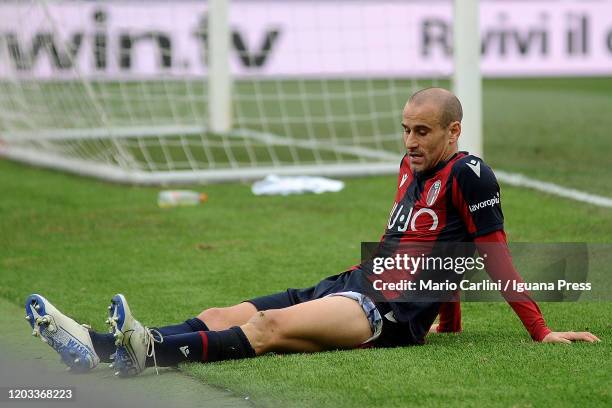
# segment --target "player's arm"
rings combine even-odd
[[[445,302],[440,305],[439,316],[439,323],[436,329],[436,333],[457,333],[462,331],[461,316],[461,307],[459,299],[459,292],[455,292],[456,299],[450,302]]]
[[[526,292],[519,292],[511,290],[501,292],[504,297],[520,319],[533,339],[539,342],[562,343],[570,343],[574,341],[580,341],[595,342],[600,340],[590,332],[552,332],[547,326],[538,305],[529,296]],[[474,238],[480,254],[488,254],[484,259],[486,270],[494,281],[499,281],[503,284],[507,281],[523,282],[521,276],[514,268],[503,229]]]
[[[439,322],[431,326],[428,333],[458,333],[462,331],[461,318],[461,307],[459,299],[459,292],[454,293],[456,297],[453,301],[441,303],[439,311]]]
[[[521,277],[514,268],[503,230],[503,213],[501,207],[501,199],[499,186],[492,170],[481,160],[472,156],[468,156],[458,162],[453,168],[452,195],[453,205],[460,215],[466,227],[468,234],[472,237],[478,248],[480,253],[486,252],[485,265],[487,271],[494,281],[512,279],[521,281]],[[502,293],[525,327],[535,341],[562,343],[567,343],[575,340],[598,341],[597,337],[589,333],[559,332],[553,332],[548,328],[536,303],[525,293],[507,293]]]

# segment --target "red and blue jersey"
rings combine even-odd
[[[428,254],[444,252],[450,247],[454,251],[459,250],[459,256],[472,256],[476,250],[486,249],[491,255],[485,263],[486,270],[494,281],[505,279],[521,279],[512,264],[503,229],[504,224],[499,186],[492,170],[479,158],[464,152],[459,152],[426,172],[416,173],[411,170],[407,155],[402,160],[397,183],[398,187],[384,233],[378,246],[385,253],[393,254],[407,246],[411,250],[415,248]],[[383,276],[373,273],[372,257],[346,272],[326,278],[313,287],[302,289],[288,289],[286,293],[272,295],[273,301],[257,301],[261,309],[282,307],[324,297],[332,293],[355,291],[370,297],[384,318],[381,336],[373,342],[376,346],[396,346],[422,343],[436,316],[440,313],[440,325],[437,331],[461,331],[461,316],[457,292],[451,291],[446,299],[422,297],[411,299],[409,291],[398,290],[380,291],[374,287],[373,280]],[[541,341],[550,331],[547,327],[536,304],[524,293],[502,293],[519,317],[534,340]],[[454,271],[433,270],[427,277],[437,279],[458,279]],[[397,274],[394,269],[387,280],[415,279],[414,275],[401,271]],[[277,295],[283,299],[279,306]]]
[[[491,251],[495,254],[486,261],[486,269],[493,279],[521,279],[513,267],[505,239],[500,189],[492,169],[479,158],[464,152],[458,152],[449,159],[424,172],[413,172],[410,168],[408,155],[404,156],[401,163],[396,194],[381,243],[386,249],[409,245],[431,253],[454,244],[469,257],[484,242],[497,245]],[[406,336],[406,342],[422,342],[436,316],[448,303],[437,301],[409,301],[399,291],[387,291],[376,299],[377,306],[385,316],[405,329],[395,332]],[[526,294],[504,295],[534,339],[540,341],[549,331],[537,306]],[[440,320],[442,324],[460,331],[460,310],[458,303]],[[371,265],[361,264],[357,269],[365,274],[369,283],[376,277],[368,270]],[[414,275],[402,272],[392,275],[391,280],[414,279]],[[454,314],[459,323],[452,322]]]
[[[503,229],[503,214],[501,208],[500,189],[493,172],[481,159],[463,152],[458,152],[447,161],[441,163],[426,172],[416,173],[410,169],[408,155],[402,159],[398,181],[398,188],[382,241],[386,243],[397,242],[415,242],[428,241],[451,242],[468,242],[479,236]]]

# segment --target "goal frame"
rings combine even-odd
[[[397,171],[400,155],[389,152],[325,143],[302,142],[276,135],[263,134],[245,129],[232,128],[231,96],[232,92],[232,79],[230,75],[229,53],[230,33],[228,18],[231,0],[210,0],[208,13],[210,70],[207,77],[209,93],[208,98],[216,103],[208,103],[208,118],[209,128],[194,126],[179,129],[182,135],[199,134],[207,131],[230,138],[234,135],[252,137],[261,142],[262,138],[280,144],[304,143],[307,147],[352,154],[364,159],[377,159],[372,162],[269,166],[229,166],[225,168],[214,169],[167,171],[147,171],[127,166],[130,157],[119,160],[117,165],[103,164],[76,158],[69,158],[55,153],[25,148],[10,142],[18,140],[59,140],[91,138],[105,138],[113,142],[126,138],[147,137],[148,133],[156,137],[177,134],[177,126],[146,128],[107,128],[79,130],[56,129],[51,132],[34,132],[4,133],[0,135],[0,155],[17,161],[120,183],[151,185],[187,184],[210,182],[246,181],[262,178],[269,174],[288,175],[318,175],[342,177],[391,174]],[[464,110],[460,148],[482,157],[482,91],[480,67],[479,0],[454,0],[454,53],[453,90],[462,102]]]

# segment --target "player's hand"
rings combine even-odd
[[[462,331],[460,330],[450,330],[438,331],[440,325],[439,323],[435,323],[429,328],[428,333],[428,334],[435,333],[459,333]]]
[[[596,342],[600,342],[601,340],[590,332],[551,332],[541,341],[544,343],[559,343],[570,344],[574,341],[582,341],[594,343]]]

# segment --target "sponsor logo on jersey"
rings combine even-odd
[[[402,187],[405,183],[407,179],[407,174],[403,174],[402,177],[401,181],[399,185],[399,187]]]
[[[476,177],[480,177],[480,162],[474,159],[473,159],[469,162],[465,164],[478,176]]]
[[[398,203],[396,201],[391,211],[388,223],[388,229],[391,230],[397,227],[397,232],[404,232],[409,229],[412,231],[417,231],[416,221],[419,217],[427,215],[431,218],[432,223],[428,230],[435,230],[439,224],[439,220],[437,214],[432,209],[424,207],[419,209],[415,212],[413,206],[407,208],[403,205],[398,207]]]
[[[469,205],[469,211],[473,213],[474,212],[479,210],[483,208],[490,207],[500,204],[500,195],[498,191],[495,196],[491,198],[478,203],[477,204]]]
[[[432,206],[435,202],[441,189],[441,181],[437,180],[430,188],[428,192],[426,200],[427,206]]]

